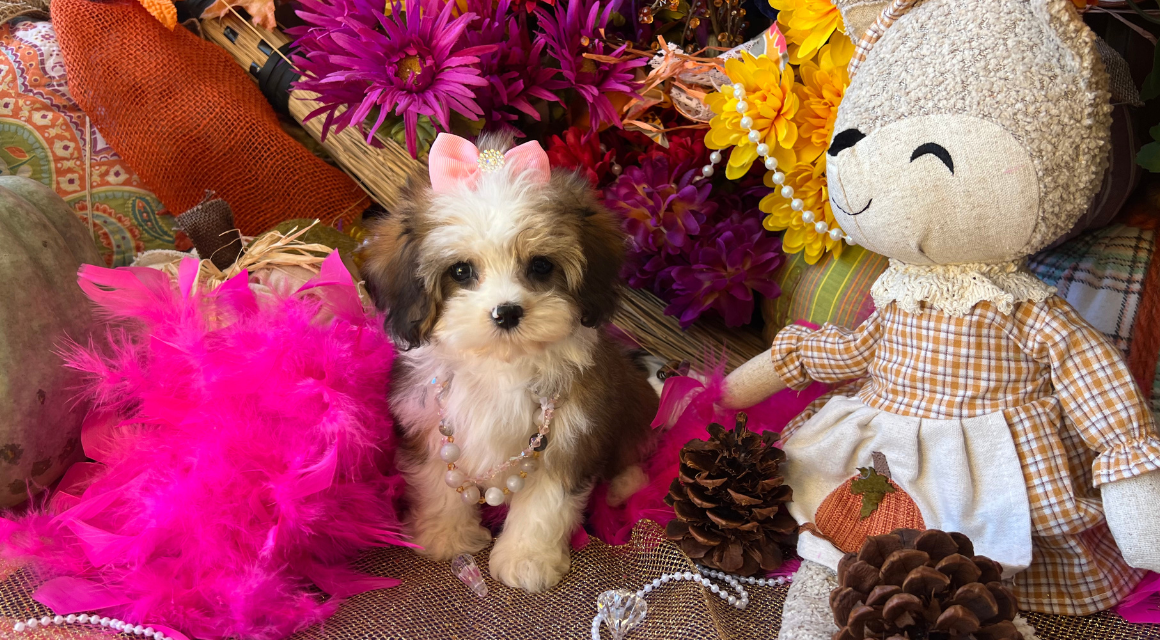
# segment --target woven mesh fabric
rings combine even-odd
[[[212,192],[207,192],[204,200],[196,206],[176,217],[177,224],[191,240],[200,257],[209,259],[219,269],[224,271],[236,261],[243,248],[240,235],[237,231],[233,213],[228,203],[221,199],[213,197]]]
[[[325,625],[300,632],[292,640],[582,640],[589,637],[597,594],[610,588],[636,588],[665,572],[691,570],[693,565],[676,546],[664,539],[663,530],[653,522],[643,521],[634,529],[631,543],[613,548],[594,539],[583,549],[572,553],[572,569],[561,584],[545,594],[526,594],[491,581],[487,568],[487,551],[475,555],[491,592],[486,600],[474,596],[451,573],[448,564],[429,561],[404,548],[388,548],[367,553],[360,561],[361,568],[373,574],[402,577],[402,586],[351,597]],[[648,597],[649,612],[643,624],[628,635],[629,640],[771,640],[777,637],[787,587],[748,587],[752,600],[746,611],[738,611],[690,582],[669,583]],[[0,581],[0,640],[92,640],[125,636],[80,625],[67,625],[14,635],[11,622],[50,613],[31,599],[30,583],[24,571],[17,571]],[[1142,638],[1160,638],[1160,625],[1130,625],[1111,612],[1080,618],[1024,614],[1035,627],[1041,640],[1138,640]]]
[[[1109,76],[1109,88],[1113,104],[1129,104],[1133,106],[1143,106],[1137,86],[1131,75],[1129,66],[1125,59],[1101,38],[1096,38],[1096,47]]]
[[[71,93],[109,145],[118,152],[170,211],[184,211],[198,204],[208,188],[231,204],[241,233],[253,236],[284,220],[294,218],[320,218],[326,223],[357,214],[371,203],[353,180],[313,155],[282,130],[276,115],[254,83],[225,51],[181,28],[167,30],[136,1],[52,0],[51,12],[68,74]]]

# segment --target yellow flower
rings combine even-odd
[[[768,144],[771,153],[782,166],[793,166],[797,160],[793,149],[798,140],[798,126],[792,121],[799,107],[799,99],[794,90],[795,84],[792,70],[781,73],[779,62],[762,55],[756,58],[744,50],[741,59],[732,58],[726,61],[726,72],[732,82],[745,88],[745,101],[747,108],[744,114],[738,113],[736,107],[740,101],[733,95],[733,86],[727,85],[706,98],[706,104],[717,114],[710,122],[711,129],[705,138],[706,146],[712,149],[724,149],[735,145],[726,168],[726,176],[732,180],[742,177],[758,157],[757,146],[762,143]],[[743,116],[753,119],[751,129],[760,133],[758,142],[751,141],[741,123]]]
[[[805,251],[805,259],[808,264],[814,264],[827,252],[832,252],[836,257],[841,255],[843,244],[841,240],[834,241],[828,233],[818,234],[814,226],[818,220],[824,220],[831,229],[837,226],[831,208],[825,174],[825,155],[815,163],[801,162],[785,173],[785,184],[794,188],[794,197],[802,199],[804,206],[803,210],[814,212],[816,222],[808,224],[803,222],[801,213],[792,209],[789,200],[781,196],[771,179],[772,173],[766,175],[765,184],[775,190],[760,201],[759,209],[769,215],[763,221],[764,227],[772,232],[784,230],[783,249],[788,254]]]
[[[802,104],[795,119],[799,126],[799,140],[795,148],[799,162],[813,162],[828,146],[832,135],[838,107],[849,83],[847,67],[854,51],[854,45],[846,36],[838,34],[820,50],[817,61],[807,61],[798,68],[803,83],[794,88]]]
[[[796,65],[812,58],[836,30],[845,34],[845,27],[839,11],[831,0],[768,0],[771,6],[779,10],[777,22],[781,25],[787,39],[790,62]]]

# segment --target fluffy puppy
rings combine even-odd
[[[644,477],[635,463],[647,443],[658,400],[645,371],[600,330],[616,309],[625,239],[615,218],[600,205],[586,181],[571,172],[554,171],[548,180],[545,160],[539,180],[509,163],[499,170],[478,173],[478,179],[435,191],[426,181],[409,185],[399,208],[375,225],[363,250],[363,273],[370,293],[387,316],[387,327],[400,350],[391,387],[392,410],[403,437],[400,465],[409,482],[412,534],[427,555],[442,560],[483,549],[492,538],[480,522],[479,503],[469,503],[444,480],[450,468],[441,458],[440,412],[431,381],[449,382],[441,405],[462,453],[455,465],[469,477],[477,476],[519,454],[539,427],[540,397],[558,397],[545,448],[521,490],[505,497],[511,509],[489,559],[492,576],[507,585],[538,593],[557,584],[569,568],[570,535],[578,525],[594,481],[613,480],[610,502],[620,501],[638,487],[632,480]],[[479,149],[504,152],[507,141],[483,140]],[[503,488],[508,471],[478,486]]]

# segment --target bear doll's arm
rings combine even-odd
[[[1093,465],[1094,484],[1101,488],[1107,523],[1128,564],[1137,568],[1160,571],[1160,488],[1160,440],[1154,420],[1119,352],[1104,335],[1084,321],[1066,302],[1054,298],[1048,300],[1035,319],[1030,346],[1033,357],[1050,365],[1053,385],[1064,410],[1082,438],[1098,455]]]
[[[876,311],[854,331],[828,324],[816,331],[800,325],[788,326],[777,334],[770,350],[755,357],[726,377],[723,404],[728,408],[748,408],[785,387],[802,390],[814,380],[822,382],[837,383],[862,377],[868,372],[881,331],[879,316]]]
[[[1160,470],[1108,483],[1101,486],[1106,519],[1115,540],[1128,564],[1136,568],[1160,572],[1160,507]]]
[[[1152,415],[1119,351],[1106,336],[1091,326],[1066,301],[1054,296],[1035,306],[1034,312],[1025,317],[1029,334],[1027,348],[1031,356],[1050,367],[1052,385],[1064,411],[1085,443],[1098,454],[1093,466],[1093,478],[1095,486],[1160,470],[1160,438]]]

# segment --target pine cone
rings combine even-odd
[[[779,473],[779,465],[785,458],[784,453],[773,445],[777,434],[768,432],[760,436],[747,429],[745,414],[738,414],[737,424],[731,431],[718,424],[711,424],[708,429],[711,437],[708,441],[692,440],[680,452],[681,464],[678,478],[674,480],[664,501],[674,508],[677,517],[666,526],[666,537],[678,543],[688,556],[710,567],[746,576],[777,569],[784,559],[778,543],[791,544],[796,534],[796,523],[783,507],[792,498],[792,492]]]
[[[858,554],[846,554],[838,565],[838,587],[831,592],[830,601],[836,624],[843,628],[833,635],[833,640],[860,640],[864,638],[880,638],[888,640],[945,640],[970,637],[976,640],[1023,640],[1022,636],[1012,622],[1017,612],[1017,604],[1013,593],[1001,583],[1001,565],[986,557],[974,555],[972,542],[965,535],[934,530],[897,529],[890,534],[868,537]]]

